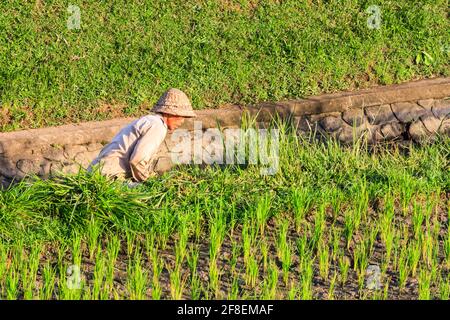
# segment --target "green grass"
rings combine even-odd
[[[0,129],[4,131],[81,121],[106,119],[124,115],[137,116],[145,114],[166,88],[177,87],[187,92],[195,108],[216,107],[225,103],[247,104],[259,101],[301,97],[325,92],[401,82],[408,80],[449,74],[449,53],[448,2],[443,0],[395,1],[334,0],[330,1],[236,1],[228,0],[206,1],[117,1],[113,3],[94,1],[77,1],[71,4],[81,7],[81,29],[69,30],[66,25],[69,15],[67,1],[31,1],[13,0],[0,3]],[[366,9],[371,5],[378,5],[381,11],[381,29],[368,29]]]
[[[0,299],[117,299],[122,298],[145,299],[226,299],[230,298],[249,299],[382,299],[401,298],[440,299],[448,297],[449,259],[450,178],[449,163],[450,138],[442,136],[434,144],[410,145],[405,151],[397,145],[377,145],[373,151],[362,139],[345,148],[332,140],[316,143],[297,135],[286,125],[280,137],[279,171],[274,175],[260,175],[259,165],[216,167],[183,167],[147,181],[140,188],[130,189],[95,172],[58,176],[51,180],[25,180],[0,192]],[[371,291],[365,287],[368,265],[378,265],[381,271],[379,288]],[[80,274],[79,287],[74,287],[78,270]]]

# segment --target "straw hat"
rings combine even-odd
[[[178,116],[187,117],[195,117],[196,115],[193,110],[192,106],[189,99],[186,94],[182,91],[178,89],[174,88],[169,88],[160,98],[151,111],[157,113],[164,113]]]

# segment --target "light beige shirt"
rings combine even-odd
[[[88,170],[91,170],[93,165],[102,162],[103,166],[101,172],[106,175],[120,177],[132,175],[135,180],[140,181],[144,181],[153,173],[150,166],[153,157],[157,152],[167,133],[167,126],[159,114],[150,114],[134,121],[124,128],[114,137],[110,143],[104,146],[97,157],[89,166]]]

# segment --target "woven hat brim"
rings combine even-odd
[[[163,112],[165,113],[177,116],[187,117],[191,118],[196,117],[196,114],[193,112]]]
[[[153,112],[162,113],[178,116],[187,117],[194,117],[198,116],[192,111],[190,110],[172,110],[168,108],[165,108],[161,106],[158,106],[152,109]]]

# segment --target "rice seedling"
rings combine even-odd
[[[450,268],[450,232],[449,232],[450,230],[447,230],[447,234],[444,240],[443,248],[445,257],[446,264],[447,268]],[[447,228],[450,229],[450,227]],[[1,279],[1,275],[0,277]]]
[[[439,298],[444,301],[446,301],[450,299],[450,275],[447,275],[447,276],[446,280],[442,275],[440,281],[439,294]]]
[[[73,264],[79,266],[81,265],[82,257],[82,240],[81,236],[77,233],[73,236],[72,241],[72,260]]]
[[[393,246],[394,244],[395,232],[392,227],[389,227],[383,231],[382,232],[381,236],[385,246],[385,252],[384,265],[386,266],[390,263],[392,252]]]
[[[301,273],[305,265],[305,263],[312,259],[312,249],[311,251],[308,244],[308,240],[306,235],[305,235],[298,237],[296,241],[297,247],[297,255],[299,258],[299,269]]]
[[[270,212],[271,198],[269,194],[265,194],[265,195],[260,197],[257,201],[257,205],[255,215],[256,221],[256,225],[260,232],[260,236],[263,237],[266,224],[270,216]]]
[[[379,229],[375,222],[373,222],[374,226],[374,227],[367,229],[363,232],[364,236],[365,246],[366,246],[367,254],[369,257],[373,255],[374,249],[374,245],[376,240],[379,233]]]
[[[421,240],[422,246],[422,258],[428,267],[431,267],[434,253],[434,240],[432,236],[428,230],[426,230]]]
[[[253,244],[252,238],[253,239],[252,235],[250,233],[250,229],[251,229],[250,225],[248,221],[245,221],[242,227],[242,243],[243,255],[244,263],[248,262]]]
[[[131,299],[136,300],[140,300],[145,299],[146,295],[147,283],[147,271],[143,268],[142,263],[142,255],[141,250],[138,246],[134,252],[133,258],[129,260],[129,263],[127,269],[127,289]]]
[[[130,259],[132,257],[136,239],[136,235],[132,230],[128,229],[126,229],[125,231],[126,239],[127,251],[127,255]]]
[[[364,284],[365,277],[365,273],[368,266],[369,262],[368,254],[366,245],[364,241],[361,241],[361,242],[357,244],[353,253],[354,269],[357,273],[358,279],[359,288],[362,289]]]
[[[6,273],[8,269],[7,265],[8,261],[8,252],[6,248],[2,242],[0,240],[0,297],[4,296],[4,289],[5,285],[4,284]]]
[[[199,250],[197,246],[191,245],[189,250],[189,254],[187,256],[187,261],[190,271],[191,275],[195,275],[197,273],[197,269],[199,254]]]
[[[367,208],[368,210],[369,196],[369,192],[367,189],[367,181],[365,177],[361,177],[357,184],[355,194],[358,194],[358,197],[356,197],[355,210],[354,215],[355,213],[354,219],[355,217],[355,230],[358,230],[360,225],[361,220],[366,218]]]
[[[294,220],[296,232],[299,233],[301,229],[301,224],[307,213],[311,207],[313,198],[311,190],[307,188],[291,188],[291,198],[294,214]]]
[[[384,210],[382,215],[380,218],[379,223],[381,234],[381,240],[383,241],[385,248],[385,265],[388,265],[390,261],[394,242],[395,232],[393,225],[394,215],[395,215],[394,206],[394,198],[389,192],[384,198]]]
[[[54,293],[55,288],[56,276],[56,270],[51,266],[49,262],[48,262],[44,265],[42,273],[43,280],[42,281],[43,283],[39,291],[39,299],[42,300],[48,300],[52,298]]]
[[[383,299],[386,300],[388,299],[389,291],[390,278],[388,278],[385,283],[385,284],[383,288]]]
[[[313,269],[312,260],[305,265],[305,268],[301,276],[301,299],[304,300],[311,300],[313,297],[312,285],[313,275]]]
[[[311,248],[315,249],[322,239],[323,234],[325,227],[325,220],[326,214],[325,216],[326,203],[321,203],[319,206],[318,211],[315,216],[314,223],[314,227],[313,236],[311,241],[312,243]]]
[[[288,280],[289,272],[292,262],[292,253],[291,244],[287,238],[289,221],[287,219],[280,221],[280,225],[276,244],[278,257],[282,265],[283,279],[286,285]]]
[[[43,247],[40,243],[36,243],[30,250],[28,257],[28,263],[23,265],[24,269],[22,271],[22,285],[24,298],[29,300],[34,298],[34,291],[36,284],[36,279],[40,261],[40,255]]]
[[[353,234],[356,228],[356,226],[354,218],[354,211],[352,210],[346,210],[344,214],[344,237],[345,235],[347,249],[349,249]]]
[[[225,233],[226,229],[226,222],[223,215],[217,212],[216,211],[214,217],[210,224],[210,235],[209,258],[209,286],[217,297],[218,294],[219,286],[220,270],[217,263],[217,258],[221,248]]]
[[[227,297],[228,300],[234,300],[238,299],[239,295],[239,278],[235,275],[234,274],[231,280],[231,289]]]
[[[408,264],[408,256],[407,249],[403,246],[400,250],[400,252],[398,262],[398,284],[401,291],[405,286],[406,281],[409,275],[410,271]]]
[[[194,232],[195,238],[198,243],[200,241],[200,237],[202,233],[202,224],[203,220],[201,211],[200,210],[200,205],[198,201],[196,201],[193,210],[193,216]]]
[[[334,300],[334,295],[335,287],[337,279],[337,275],[336,271],[331,279],[330,284],[328,291],[327,298],[327,299],[332,300]]]
[[[190,273],[190,281],[191,295],[191,299],[196,300],[200,299],[201,289],[201,285],[197,269],[198,264],[199,252],[198,248],[193,245],[191,245],[189,252],[187,256],[187,262],[189,267]]]
[[[422,268],[419,273],[419,277],[418,281],[419,285],[419,299],[422,300],[429,300],[431,297],[430,284],[431,286],[431,274],[426,270]]]
[[[210,259],[209,264],[209,287],[216,297],[218,296],[219,290],[220,269],[218,265],[216,260]]]
[[[100,225],[96,222],[97,221],[92,219],[89,223],[88,225],[87,232],[87,240],[89,251],[89,259],[92,260],[94,256],[95,252],[95,251],[98,247],[98,244],[99,238],[102,232]]]
[[[290,284],[289,285],[289,290],[287,295],[287,299],[290,300],[296,300],[297,295],[299,290],[294,280],[291,280]]]
[[[167,206],[160,212],[154,216],[155,221],[154,222],[155,227],[154,231],[157,235],[158,244],[161,249],[164,250],[166,249],[167,243],[170,236],[176,227],[177,218],[176,214],[171,212]]]
[[[269,264],[267,273],[267,277],[265,277],[263,284],[263,288],[262,299],[269,300],[277,299],[276,298],[277,289],[279,273],[278,269],[276,265],[272,260]]]
[[[401,207],[403,215],[406,216],[408,212],[409,204],[414,192],[414,187],[415,183],[414,182],[406,172],[402,172],[401,178],[400,189],[399,187],[400,193],[400,195]]]
[[[421,254],[421,249],[420,242],[418,241],[413,241],[413,243],[410,243],[408,247],[408,267],[411,271],[412,278],[416,276],[416,271],[420,260]]]
[[[431,284],[437,284],[437,283],[441,277],[439,276],[441,276],[440,272],[440,268],[437,261],[435,260],[431,268],[431,272],[429,273],[430,281]]]
[[[101,251],[101,247],[102,246],[98,245],[96,258],[94,267],[92,288],[90,294],[90,299],[92,299],[96,300],[100,298],[101,293],[103,293],[102,297],[104,297],[104,293],[102,289],[102,288],[104,284],[106,272],[106,259],[104,255]]]
[[[215,262],[220,251],[224,237],[226,229],[226,223],[224,220],[224,215],[216,214],[215,219],[211,222],[210,227],[210,259]]]
[[[6,275],[5,287],[6,289],[6,299],[9,300],[14,300],[18,298],[19,290],[20,272],[17,270],[15,265],[11,265]]]
[[[250,288],[255,288],[258,278],[259,274],[259,270],[258,263],[257,259],[252,255],[253,256],[250,256],[248,261],[246,264],[246,275],[245,279],[246,285],[252,287]]]
[[[108,260],[108,266],[114,266],[115,263],[119,254],[121,246],[121,242],[120,238],[116,235],[111,235],[108,239],[106,249]]]
[[[425,216],[423,212],[422,208],[419,203],[418,204],[416,200],[414,200],[413,205],[413,216],[412,214],[413,228],[414,238],[417,239],[419,234],[421,231],[423,223],[425,220]]]
[[[183,218],[179,228],[179,236],[177,240],[175,245],[175,249],[176,267],[179,268],[183,262],[186,256],[187,249],[187,245],[189,234],[189,226],[188,222],[186,218]]]
[[[161,298],[161,294],[162,290],[160,282],[160,276],[164,266],[164,260],[160,257],[158,255],[158,250],[159,249],[155,248],[151,251],[150,258],[151,256],[152,268],[152,281],[151,285],[152,289],[152,299],[154,300],[158,300]]]
[[[174,299],[179,300],[182,298],[183,292],[187,278],[182,276],[181,268],[180,266],[176,266],[172,269],[168,268],[170,275],[170,286],[171,298]]]
[[[268,263],[269,245],[267,242],[267,240],[264,236],[260,241],[258,247],[259,247],[261,251],[263,268],[263,272],[266,272],[267,270]]]
[[[199,300],[201,296],[202,287],[201,286],[201,282],[198,275],[196,274],[192,275],[191,276],[190,281],[191,295],[191,299],[194,300]]]
[[[346,282],[348,278],[348,273],[350,266],[350,262],[348,258],[343,254],[340,256],[339,262],[340,278],[341,285],[344,285]]]
[[[332,240],[332,253],[331,251],[332,256],[332,260],[335,262],[339,253],[340,244],[341,238],[341,234],[340,230],[333,225],[331,230],[330,233],[330,237]]]
[[[59,270],[58,287],[58,299],[67,300],[78,300],[81,298],[83,286],[83,282],[81,277],[81,273],[80,266],[75,264],[69,265],[61,264],[57,266]]]
[[[332,208],[333,216],[333,221],[335,222],[341,210],[342,204],[343,204],[344,196],[340,190],[338,189],[331,189],[329,193],[329,200]]]
[[[318,247],[318,251],[317,253],[319,261],[319,273],[321,277],[325,280],[329,279],[328,278],[329,271],[330,265],[330,261],[328,243],[327,245],[326,241],[321,241]]]

